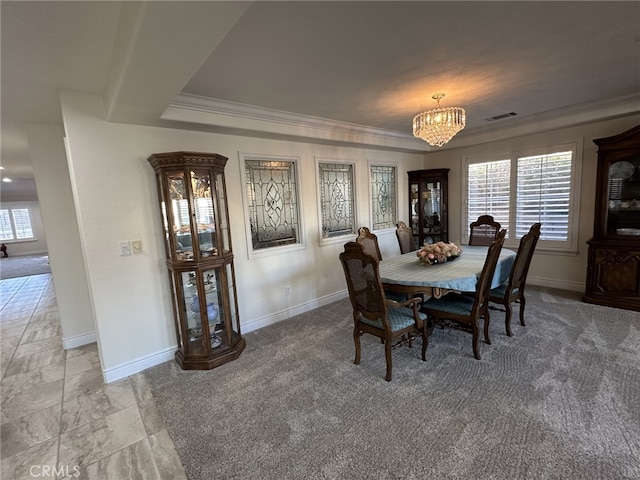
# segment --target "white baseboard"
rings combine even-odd
[[[247,323],[241,325],[241,329],[242,333],[246,333],[274,324],[292,317],[348,297],[348,292],[345,288],[345,290],[316,299],[267,316],[262,317]]]
[[[48,255],[48,251],[46,250],[36,250],[38,251],[33,251],[17,253],[9,256],[16,257],[26,256],[37,255]]]
[[[177,349],[177,345],[174,345],[158,352],[138,358],[130,362],[125,363],[118,366],[103,370],[103,376],[105,383],[110,383],[122,379],[140,372],[146,369],[166,362],[174,359],[174,356]]]
[[[347,289],[322,297],[249,322],[240,326],[243,333],[248,333],[329,304],[348,297]],[[110,383],[140,372],[146,369],[174,359],[177,346],[172,346],[160,351],[102,371],[105,383]],[[562,282],[546,278],[529,276],[527,281],[528,285],[533,285],[564,290],[579,291],[584,291],[585,285],[578,282]],[[67,347],[65,341],[81,341],[75,338],[62,341],[66,348],[73,348],[90,342],[80,343]],[[95,333],[92,338],[95,342]],[[90,334],[85,335],[88,339]]]
[[[86,333],[69,337],[62,337],[63,350],[67,350],[80,347],[89,344],[96,343],[96,336],[95,332],[88,332]]]
[[[584,292],[586,287],[584,283],[576,282],[572,282],[560,281],[547,278],[539,277],[529,275],[527,278],[527,285],[534,285],[544,287],[580,292]]]
[[[111,383],[135,374],[140,372],[146,369],[174,359],[177,345],[163,350],[108,369],[103,370],[103,376],[105,383]],[[249,323],[241,325],[241,331],[244,333],[256,330],[264,327],[334,302],[342,299],[348,296],[347,289],[339,292],[284,310],[275,314],[263,317]]]

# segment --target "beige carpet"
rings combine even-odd
[[[191,480],[230,479],[421,479],[533,479],[640,479],[640,313],[580,303],[579,294],[530,288],[527,305],[528,326],[514,325],[511,339],[504,334],[503,313],[492,312],[492,346],[481,342],[482,361],[473,359],[470,333],[437,328],[431,337],[426,362],[420,360],[420,341],[411,349],[404,347],[393,350],[394,381],[384,382],[384,347],[372,336],[362,336],[362,365],[353,365],[351,304],[344,300],[246,335],[247,348],[238,360],[210,371],[181,371],[173,361],[145,371],[162,418]]]
[[[47,254],[34,254],[36,255],[10,256],[6,258],[0,258],[0,279],[5,279],[19,277],[42,274],[51,273],[49,265],[49,259]]]

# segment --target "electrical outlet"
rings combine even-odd
[[[285,297],[289,297],[291,294],[291,287],[289,286],[285,286],[284,291]]]
[[[138,254],[142,253],[142,242],[139,240],[135,240],[131,242],[132,249],[132,253],[134,254]]]
[[[131,255],[131,242],[129,241],[120,241],[120,256],[126,256]]]

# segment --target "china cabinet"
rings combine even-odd
[[[147,159],[155,171],[166,256],[166,263],[169,275],[178,346],[175,356],[177,363],[184,369],[212,369],[237,358],[245,347],[245,340],[241,335],[226,194],[224,170],[227,158],[217,154],[186,152],[153,153]]]
[[[618,135],[594,140],[598,148],[598,156],[594,226],[593,238],[589,240],[586,293],[583,298],[585,302],[640,311],[640,125]]]
[[[410,224],[416,245],[421,246],[425,244],[431,244],[440,241],[448,242],[448,211],[447,207],[448,189],[448,175],[449,169],[429,169],[408,172],[409,186],[409,206]]]

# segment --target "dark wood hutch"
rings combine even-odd
[[[598,148],[598,155],[594,228],[593,238],[587,242],[589,247],[586,292],[583,298],[585,302],[631,310],[640,311],[640,125],[618,135],[594,140]]]
[[[448,175],[449,169],[428,169],[408,172],[409,212],[410,220],[409,224],[412,230],[416,247],[441,241],[448,242]]]

